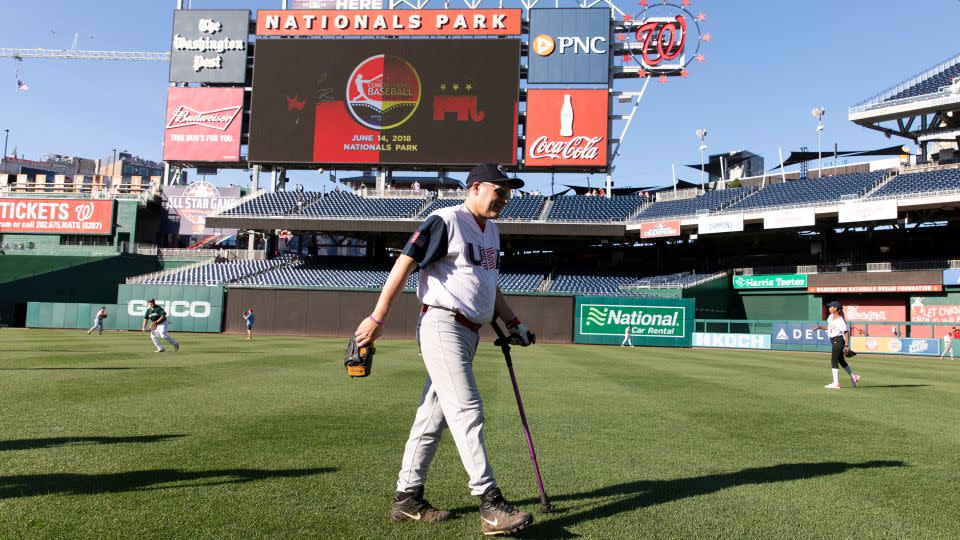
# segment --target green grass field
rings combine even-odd
[[[477,500],[467,494],[465,474],[448,435],[434,462],[426,496],[437,506],[454,510],[458,517],[443,524],[389,523],[385,519],[404,443],[421,392],[424,370],[412,341],[379,342],[372,378],[351,380],[343,373],[341,341],[297,338],[174,334],[185,345],[180,353],[155,354],[146,334],[114,333],[87,337],[83,331],[0,330],[0,538],[478,538]],[[540,345],[514,351],[514,360],[547,489],[561,511],[537,519],[521,536],[533,538],[957,538],[960,526],[960,362],[858,355],[852,365],[864,375],[859,390],[828,391],[829,363],[826,354]],[[535,512],[536,493],[513,393],[500,351],[486,343],[474,363],[486,408],[486,439],[499,483],[508,498]]]

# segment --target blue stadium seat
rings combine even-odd
[[[557,221],[561,222],[570,221],[602,222],[623,221],[637,209],[643,201],[642,197],[632,196],[625,196],[609,198],[604,197],[575,195],[556,197],[547,217],[547,221]]]
[[[229,216],[236,215],[279,216],[286,215],[297,210],[298,206],[305,207],[323,196],[320,192],[282,192],[264,193],[256,197],[222,213],[221,215]]]
[[[913,193],[921,193],[960,189],[960,168],[947,169],[901,174],[896,176],[881,188],[871,195],[871,197],[885,197],[895,195]]]
[[[862,196],[881,181],[888,171],[865,172],[819,178],[810,178],[777,183],[761,189],[753,195],[731,205],[724,210],[732,211],[781,206],[805,204],[837,203],[846,195]]]
[[[719,210],[732,201],[745,196],[753,192],[755,188],[734,188],[714,191],[688,199],[670,201],[656,202],[648,206],[636,216],[634,220],[652,220],[670,217],[691,216],[702,212]]]

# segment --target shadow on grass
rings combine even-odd
[[[868,389],[873,388],[905,388],[926,387],[933,386],[928,384],[895,384],[891,385],[876,385],[858,386],[858,390]]]
[[[567,538],[579,536],[566,529],[583,522],[614,517],[620,514],[687,498],[710,494],[729,488],[744,485],[786,482],[838,474],[857,469],[870,469],[907,466],[903,461],[869,461],[862,463],[828,462],[816,463],[796,463],[744,469],[736,472],[677,479],[648,481],[642,480],[617,484],[586,492],[571,494],[560,494],[552,498],[553,502],[568,501],[568,504],[556,504],[560,512],[554,517],[541,514],[537,515],[538,522],[520,533],[521,537]],[[538,498],[517,501],[518,505],[532,505],[538,503]]]
[[[0,451],[36,449],[71,445],[106,444],[144,443],[161,442],[187,436],[183,434],[164,434],[160,435],[130,436],[79,436],[27,439],[0,441]]]
[[[99,371],[122,370],[127,370],[138,369],[140,368],[122,367],[26,367],[22,368],[0,368],[0,371],[22,371],[45,370],[90,370]]]
[[[43,495],[79,495],[201,487],[246,483],[265,479],[304,477],[336,471],[336,468],[322,468],[275,470],[245,469],[233,469],[198,471],[188,471],[173,469],[163,469],[104,474],[85,474],[61,473],[26,475],[0,476],[0,500]]]

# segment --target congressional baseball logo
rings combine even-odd
[[[422,94],[421,82],[418,73],[412,65],[404,59],[397,56],[380,54],[363,60],[354,70],[348,79],[346,90],[346,101],[349,112],[356,121],[366,127],[377,130],[382,130],[396,128],[409,120],[418,108]]]
[[[685,308],[670,306],[609,305],[581,304],[581,312],[580,333],[586,335],[599,335],[622,336],[628,327],[632,335],[680,338],[685,337]]]
[[[80,204],[77,206],[75,211],[77,220],[82,222],[89,220],[93,215],[95,210],[93,202],[90,203]]]

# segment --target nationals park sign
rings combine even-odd
[[[628,328],[634,345],[684,347],[691,347],[694,322],[695,302],[691,299],[624,298],[620,297],[577,297],[574,321],[574,343],[620,345]]]

